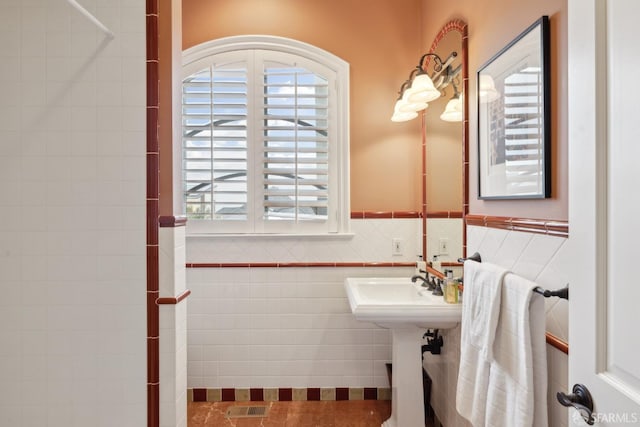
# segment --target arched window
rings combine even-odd
[[[334,55],[313,46],[289,39],[265,36],[241,36],[221,39],[195,46],[184,52],[182,121],[183,187],[184,207],[192,233],[337,233],[346,231],[349,217],[348,174],[348,64]]]

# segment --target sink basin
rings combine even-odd
[[[347,278],[344,283],[352,313],[358,320],[372,322],[382,327],[390,329],[398,328],[445,329],[454,328],[461,320],[461,304],[449,304],[445,302],[442,296],[435,296],[419,285],[411,282],[410,278]]]
[[[422,337],[426,329],[445,329],[455,327],[461,320],[462,304],[447,304],[441,296],[434,296],[424,288],[411,282],[410,278],[346,278],[345,287],[352,313],[358,320],[372,322],[381,327],[391,329],[393,351],[392,356],[393,371],[391,388],[392,392],[392,410],[390,418],[383,422],[382,427],[425,427],[422,375]]]

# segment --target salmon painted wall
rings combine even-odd
[[[567,117],[567,0],[541,0],[537,1],[523,0],[460,0],[449,2],[430,0],[423,0],[422,18],[423,32],[423,46],[428,48],[442,25],[449,20],[457,18],[467,22],[469,35],[468,44],[470,88],[470,172],[469,193],[470,213],[503,216],[564,220],[568,219],[568,140],[566,123]],[[551,24],[552,138],[552,197],[545,200],[482,201],[477,199],[477,108],[475,99],[477,70],[494,55],[542,15],[549,15]]]
[[[404,0],[399,2],[386,0],[276,0],[182,0],[183,48],[188,48],[206,41],[228,36],[247,34],[264,34],[291,38],[315,45],[336,55],[350,63],[351,71],[350,113],[351,175],[351,210],[420,210],[421,140],[419,119],[403,123],[392,123],[390,118],[399,88],[417,62],[421,53],[421,0]],[[171,189],[171,182],[162,182],[161,188]]]

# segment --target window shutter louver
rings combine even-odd
[[[219,67],[213,66],[186,79],[183,84],[183,142],[185,199],[187,215],[192,218],[234,220],[246,220],[248,191],[247,170],[247,65],[238,63]]]
[[[328,84],[327,80],[303,68],[269,62],[264,65],[264,103],[262,107],[264,113],[262,130],[263,144],[263,165],[262,176],[264,193],[263,208],[263,216],[265,220],[327,221],[329,190],[328,97]]]

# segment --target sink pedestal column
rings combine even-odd
[[[383,427],[424,427],[425,421],[423,389],[422,360],[421,348],[422,342],[422,337],[426,330],[415,328],[400,329],[394,328],[392,334],[392,408],[391,417],[382,424]]]

